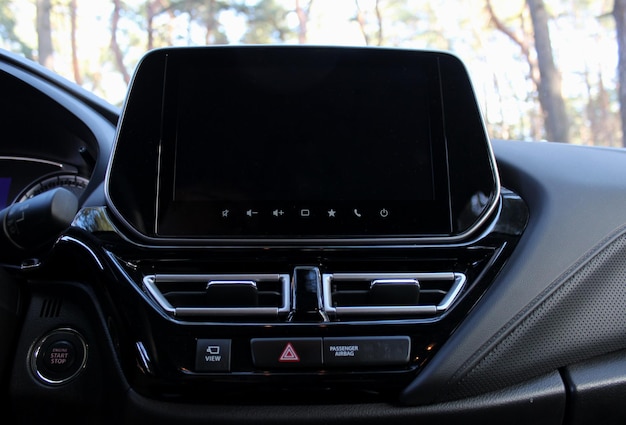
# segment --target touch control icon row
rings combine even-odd
[[[277,218],[281,218],[289,215],[304,218],[312,217],[318,215],[332,219],[342,216],[350,216],[358,219],[363,218],[366,214],[363,210],[356,208],[349,211],[340,211],[333,208],[319,210],[319,211],[306,208],[302,208],[294,211],[286,211],[283,209],[274,209],[270,211],[262,211],[255,209],[247,209],[242,211],[236,212],[230,209],[223,209],[219,212],[222,219],[229,219],[236,215],[252,218],[263,216],[269,216]],[[386,208],[382,208],[374,214],[382,218],[386,218],[390,216],[391,212]]]

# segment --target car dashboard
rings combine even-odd
[[[0,107],[5,118],[5,141],[0,148],[0,215],[4,232],[0,241],[0,379],[10,422],[33,423],[302,423],[459,422],[568,424],[619,423],[626,414],[621,402],[626,386],[626,260],[626,152],[621,150],[488,139],[467,71],[459,60],[448,53],[368,48],[230,46],[205,48],[169,48],[149,52],[138,67],[123,108],[118,110],[46,71],[4,52],[0,56]]]

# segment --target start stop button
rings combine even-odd
[[[82,335],[73,329],[65,328],[61,328],[52,331],[40,339],[33,347],[30,357],[30,363],[33,374],[40,380],[48,384],[57,385],[65,383],[75,378],[85,367],[87,360],[87,351],[88,347]]]
[[[42,360],[46,368],[51,371],[60,372],[66,371],[71,369],[76,360],[76,350],[74,346],[70,341],[64,339],[62,340],[56,341],[50,344],[44,352]]]

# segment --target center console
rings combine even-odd
[[[524,204],[516,194],[500,187],[494,158],[467,73],[458,58],[444,53],[389,49],[276,46],[268,47],[231,46],[150,51],[138,67],[124,107],[106,183],[107,208],[83,209],[74,224],[76,232],[87,231],[100,239],[97,257],[110,274],[108,288],[116,302],[111,308],[118,350],[133,388],[154,398],[178,397],[187,400],[227,400],[234,394],[257,401],[280,389],[287,398],[299,398],[312,391],[348,398],[355,394],[384,395],[401,393],[444,343],[498,273],[523,230],[527,218]]]

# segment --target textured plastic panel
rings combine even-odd
[[[626,404],[622,401],[626,400],[626,352],[622,351],[613,354],[597,358],[569,367],[564,371],[563,375],[570,393],[565,423],[572,425],[595,424],[623,424],[626,417]]]
[[[509,330],[492,349],[461,377],[452,377],[459,382],[449,393],[451,397],[458,398],[489,391],[505,386],[509,383],[527,379],[535,374],[545,373],[590,357],[626,348],[626,242],[626,235],[622,234],[575,267],[552,285],[506,326]],[[500,371],[496,375],[490,371]]]
[[[530,219],[526,230],[508,263],[477,306],[449,340],[402,395],[402,401],[408,404],[424,404],[470,396],[509,386],[554,369],[626,346],[626,331],[624,327],[626,295],[624,288],[626,276],[626,253],[623,228],[626,220],[626,151],[579,147],[556,144],[539,144],[508,142],[494,142],[503,184],[521,195],[529,207]]]
[[[306,404],[292,404],[276,406],[289,395],[282,392],[267,394],[272,400],[241,405],[193,405],[178,403],[163,403],[144,398],[130,390],[124,423],[142,422],[156,424],[190,424],[209,422],[214,425],[223,424],[269,424],[274,425],[313,424],[363,425],[384,423],[392,420],[395,425],[423,423],[452,424],[505,423],[509,425],[521,424],[550,425],[562,425],[566,399],[563,383],[558,373],[553,373],[537,379],[500,391],[465,400],[418,407],[402,407],[382,403],[322,404],[317,397],[311,396],[311,402]]]

